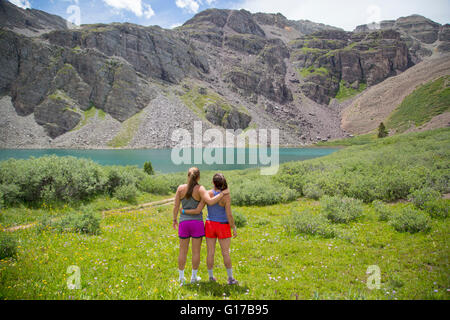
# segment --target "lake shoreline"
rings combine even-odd
[[[277,153],[270,149],[244,148],[210,148],[194,149],[190,148],[178,149],[60,149],[0,149],[0,161],[5,161],[9,159],[28,159],[32,157],[37,158],[48,156],[84,158],[89,159],[102,165],[135,166],[141,167],[150,160],[155,171],[163,173],[170,173],[184,171],[193,166],[197,167],[201,170],[216,170],[220,171],[237,170],[275,166],[286,162],[301,161],[326,156],[342,149],[321,147],[319,148],[279,148]]]
[[[4,148],[0,147],[0,151],[7,150],[74,150],[78,151],[87,150],[91,151],[100,150],[112,150],[110,151],[119,150],[127,150],[131,151],[146,150],[171,150],[176,148],[142,148],[118,147],[120,148],[106,147],[91,147],[93,148],[87,147],[79,148],[73,147],[69,148],[63,147],[52,147],[48,148],[40,147],[32,148],[34,147],[28,147]],[[338,146],[325,146],[313,144],[311,145],[305,145],[301,146],[291,145],[280,145],[278,149],[342,149],[348,147],[344,145]],[[255,148],[259,148],[262,146],[253,146],[249,147],[245,147],[251,149]],[[216,146],[211,148],[217,148]]]

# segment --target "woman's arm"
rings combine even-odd
[[[217,195],[213,197],[210,196],[208,191],[202,186],[200,186],[199,191],[202,199],[207,205],[211,206],[217,204],[225,195],[229,194],[229,190],[227,189],[223,191]]]
[[[182,186],[178,187],[175,197],[173,212],[173,227],[176,231],[177,230],[178,224],[177,218],[178,212],[180,205],[180,199],[181,187]]]
[[[231,200],[230,196],[226,196],[225,201],[225,209],[228,221],[233,231],[233,237],[236,238],[237,236],[237,230],[234,219],[232,215],[231,206]]]
[[[184,212],[185,214],[192,215],[199,214],[203,209],[206,204],[205,201],[201,200],[201,201],[198,205],[196,209],[184,209]],[[180,213],[182,209],[183,210],[181,207],[180,209]]]

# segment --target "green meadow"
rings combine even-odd
[[[203,280],[199,284],[180,286],[177,282],[178,237],[171,224],[172,208],[171,204],[124,210],[118,209],[172,197],[177,185],[185,181],[185,174],[147,176],[141,168],[103,167],[90,162],[67,158],[11,160],[0,163],[0,223],[3,230],[0,234],[0,299],[164,299],[351,299],[449,299],[450,290],[448,237],[450,229],[448,214],[450,201],[441,197],[449,192],[450,163],[449,159],[450,129],[438,129],[433,131],[400,135],[383,139],[365,138],[343,143],[347,147],[327,157],[282,165],[277,175],[263,178],[257,169],[225,172],[233,200],[233,213],[239,220],[238,237],[232,240],[231,254],[235,276],[240,285],[232,286],[226,285],[226,275],[219,249],[215,259],[217,283],[209,283],[205,262],[207,246],[204,242],[199,275]],[[69,266],[78,266],[80,273],[81,289],[69,289],[67,282],[72,277]],[[380,269],[379,288],[372,288],[374,278],[370,266],[376,266]],[[11,227],[37,221],[34,227],[12,232],[6,230]],[[211,187],[212,172],[202,172],[201,184]],[[188,279],[191,271],[189,254],[185,273]]]

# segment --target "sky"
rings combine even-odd
[[[289,19],[294,20],[305,19],[338,27],[351,31],[358,25],[385,20],[392,20],[413,14],[419,14],[441,24],[450,23],[450,0],[310,0],[8,0],[23,8],[34,8],[58,15],[76,24],[108,23],[113,22],[129,22],[146,26],[153,25],[158,25],[164,28],[172,28],[182,24],[199,12],[208,8],[245,9],[251,12],[281,13]]]

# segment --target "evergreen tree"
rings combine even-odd
[[[380,123],[379,127],[378,128],[378,138],[382,138],[387,137],[389,133],[386,128],[384,124],[385,123]]]
[[[154,175],[154,170],[152,166],[152,163],[149,161],[144,163],[144,172],[145,172],[149,175]]]

